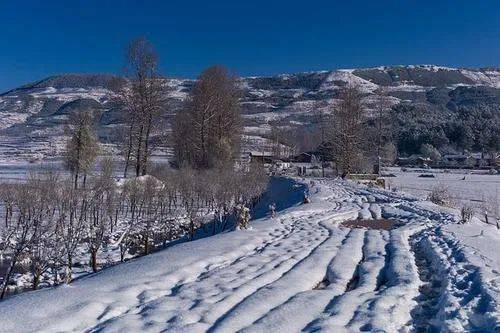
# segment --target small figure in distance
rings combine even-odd
[[[274,218],[276,215],[276,205],[274,202],[270,204],[269,207],[271,215],[271,218]]]

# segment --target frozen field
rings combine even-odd
[[[163,331],[174,332],[275,332],[322,331],[329,332],[362,331],[399,332],[412,331],[495,332],[500,329],[500,234],[493,226],[474,220],[468,225],[457,224],[456,212],[405,195],[332,180],[320,180],[310,185],[311,203],[291,207],[277,214],[276,218],[264,217],[252,222],[252,229],[230,232],[192,242],[180,244],[148,256],[106,269],[97,274],[80,279],[70,285],[21,294],[0,303],[0,332],[43,332],[66,331],[109,332]],[[372,229],[343,228],[342,221],[359,218],[371,221]],[[379,218],[398,222],[401,226],[391,230],[378,229]]]
[[[395,188],[403,192],[412,194],[423,198],[427,197],[434,187],[447,187],[458,208],[467,201],[476,207],[478,211],[483,210],[485,206],[489,208],[491,214],[495,212],[496,205],[496,213],[500,214],[500,174],[494,175],[488,174],[488,171],[452,170],[445,172],[441,170],[407,169],[409,170],[403,173],[400,168],[387,168],[386,173],[394,174],[397,177],[386,177],[387,185],[391,188]],[[430,178],[418,177],[423,174],[432,174],[435,178]],[[500,215],[496,216],[500,219]]]

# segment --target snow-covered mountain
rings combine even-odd
[[[500,104],[500,69],[459,69],[427,65],[410,65],[288,74],[266,77],[245,77],[240,80],[245,93],[241,103],[244,115],[246,144],[248,148],[261,147],[267,143],[265,137],[272,125],[281,127],[309,125],[317,110],[326,110],[337,98],[339,89],[349,83],[359,85],[365,94],[365,101],[368,107],[375,102],[382,88],[387,91],[395,104],[404,101],[423,104],[439,110],[442,105],[451,110],[454,105],[487,101],[491,103]],[[115,76],[99,74],[65,74],[55,76],[8,91],[0,95],[0,156],[28,158],[58,155],[61,151],[68,115],[72,112],[90,108],[101,111],[98,128],[101,142],[112,143],[116,141],[118,129],[123,122],[122,112],[114,100],[119,87],[124,84],[124,80]],[[191,88],[194,81],[186,79],[168,79],[170,111],[166,118],[167,125]]]

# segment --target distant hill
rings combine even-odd
[[[500,104],[500,69],[492,68],[479,69],[451,68],[428,65],[411,65],[407,66],[388,66],[360,69],[311,72],[262,77],[241,77],[241,86],[245,92],[241,103],[245,125],[245,146],[249,149],[264,149],[269,143],[266,137],[273,125],[282,128],[312,126],[316,112],[327,111],[338,96],[339,88],[351,83],[359,85],[364,93],[364,100],[367,108],[372,108],[382,90],[387,91],[393,105],[401,103],[412,105],[438,115],[454,112],[463,107],[473,107],[487,104],[496,115]],[[16,156],[20,158],[58,154],[62,149],[65,125],[70,113],[89,108],[99,111],[98,131],[101,141],[112,144],[117,140],[123,120],[123,114],[113,98],[126,81],[116,76],[104,74],[64,74],[51,77],[10,90],[0,95],[0,158]],[[169,112],[165,117],[165,127],[168,131],[172,117],[182,104],[193,84],[194,80],[180,79],[168,79],[166,83],[168,87]]]

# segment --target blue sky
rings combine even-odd
[[[123,48],[130,39],[143,35],[154,43],[160,55],[162,75],[179,77],[195,77],[206,67],[213,64],[224,64],[240,75],[269,75],[278,73],[401,64],[433,64],[455,66],[500,66],[500,1],[489,0],[461,1],[418,0],[370,1],[194,1],[108,1],[104,0],[70,1],[0,1],[0,92],[51,75],[68,72],[95,72],[120,73],[123,66]]]

